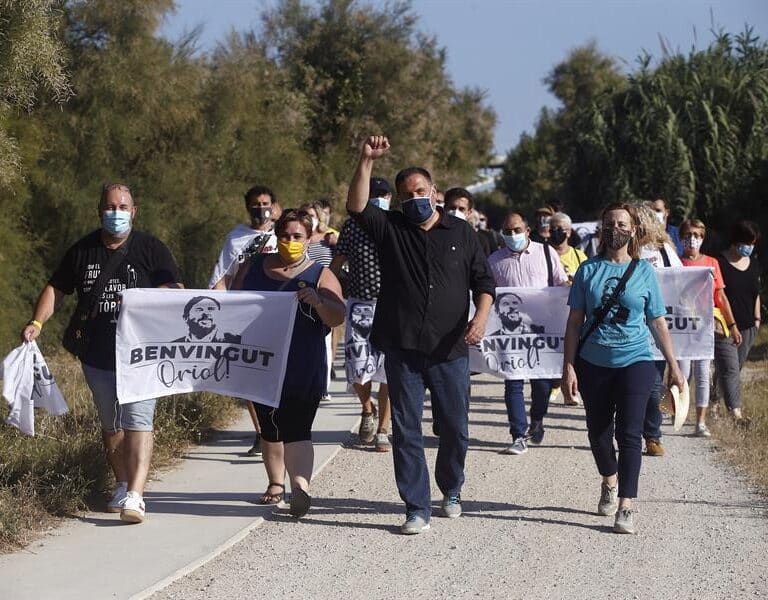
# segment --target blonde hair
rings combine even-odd
[[[615,210],[624,210],[629,214],[632,226],[635,228],[635,234],[630,240],[628,244],[627,251],[631,258],[639,258],[642,245],[639,237],[641,228],[636,206],[626,202],[617,202],[610,204],[603,209],[600,216],[600,230],[602,231],[605,217],[608,212]],[[601,256],[605,255],[606,248],[605,243],[601,236],[597,251]]]
[[[663,223],[659,222],[652,207],[652,202],[646,201],[637,205],[637,214],[640,224],[638,231],[638,236],[640,239],[640,247],[647,246],[651,246],[655,248],[663,247],[664,244],[672,244],[671,238],[667,233]]]
[[[701,220],[697,219],[687,219],[682,222],[679,227],[679,231],[681,235],[684,230],[696,229],[701,230],[706,237],[706,226]]]

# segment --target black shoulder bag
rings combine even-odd
[[[578,357],[581,349],[586,340],[597,328],[603,321],[613,307],[624,290],[628,281],[639,263],[639,259],[636,258],[632,260],[622,276],[612,294],[600,307],[595,308],[592,315],[593,320],[588,330],[579,340],[577,348],[576,357]]]
[[[62,342],[63,347],[77,358],[83,358],[89,344],[89,330],[92,320],[96,314],[99,300],[108,282],[116,272],[127,254],[133,235],[131,234],[126,242],[116,249],[109,259],[92,286],[88,294],[80,299],[75,310],[63,335]]]

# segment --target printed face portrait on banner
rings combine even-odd
[[[364,341],[368,339],[372,327],[374,314],[374,306],[366,303],[357,302],[350,305],[350,323],[352,327],[353,340],[358,341]]]
[[[544,326],[533,324],[530,316],[521,310],[523,305],[523,299],[516,293],[500,293],[496,299],[495,310],[501,324],[501,328],[490,335],[502,335],[526,333],[541,333],[545,330]]]
[[[242,336],[223,332],[219,330],[218,319],[221,312],[221,304],[214,298],[207,296],[195,296],[186,303],[182,316],[188,327],[188,332],[186,336],[173,340],[177,342],[191,342],[195,341],[202,342],[226,342],[239,344]]]

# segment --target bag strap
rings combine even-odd
[[[622,276],[612,294],[605,303],[593,311],[593,320],[587,332],[580,338],[576,355],[578,355],[583,344],[590,335],[594,332],[617,302],[619,297],[623,292],[628,281],[639,263],[639,259],[636,258],[632,260]]]
[[[115,273],[123,261],[128,252],[129,247],[133,239],[133,233],[131,233],[126,241],[117,248],[109,258],[106,264],[99,274],[87,296],[81,299],[77,308],[81,315],[81,320],[90,319],[94,317],[98,305],[98,301],[108,282]]]
[[[671,262],[665,246],[662,245],[660,248],[660,252],[663,260],[664,267],[671,267]]]
[[[547,266],[548,280],[548,287],[554,287],[553,268],[551,255],[549,250],[550,248],[549,242],[545,240],[543,243],[546,261]]]

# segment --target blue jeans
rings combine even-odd
[[[642,455],[641,435],[643,430],[643,420],[654,380],[658,372],[653,361],[642,361],[618,368],[600,367],[578,357],[576,365],[578,383],[584,403],[589,442],[600,476],[618,475],[618,496],[624,498],[637,498]],[[618,445],[618,460],[614,446],[614,436]]]
[[[385,365],[392,411],[392,440],[395,477],[401,499],[405,502],[407,515],[418,515],[428,521],[431,515],[430,478],[425,456],[422,429],[422,417],[426,389],[430,390],[432,404],[439,416],[439,444],[435,468],[435,477],[438,487],[445,496],[458,495],[464,482],[464,466],[468,443],[468,408],[469,364],[466,356],[451,360],[439,361],[417,351],[387,349]]]
[[[523,393],[524,380],[505,380],[505,392],[504,396],[508,419],[510,426],[510,433],[514,439],[526,434],[528,427],[528,421],[526,417]],[[547,413],[551,390],[559,384],[559,379],[535,379],[530,381],[531,389],[531,401],[530,418],[534,421],[541,421]]]
[[[666,366],[666,361],[654,361],[655,369],[654,378],[647,405],[645,414],[643,430],[643,436],[646,440],[650,439],[661,440],[662,436],[661,428],[662,422],[662,415],[659,408],[659,404],[664,388],[664,383],[663,379]]]

